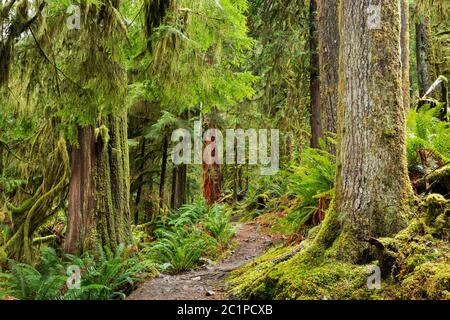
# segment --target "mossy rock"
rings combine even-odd
[[[419,206],[419,211],[424,213],[427,225],[433,225],[437,218],[439,216],[445,212],[450,210],[450,200],[445,199],[442,195],[438,194],[432,194],[425,197]]]

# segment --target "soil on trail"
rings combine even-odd
[[[260,232],[260,224],[253,222],[240,225],[235,238],[237,242],[237,246],[228,257],[213,266],[206,266],[200,269],[195,270],[175,275],[162,274],[145,282],[126,299],[131,300],[214,300],[227,299],[225,279],[228,273],[263,253],[267,247],[271,245],[272,241],[271,237]]]

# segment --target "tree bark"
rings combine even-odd
[[[164,197],[165,185],[167,166],[168,148],[168,141],[167,136],[165,136],[163,142],[163,152],[161,168],[160,182],[159,191],[159,205],[158,209],[159,213],[162,213],[164,201]]]
[[[311,0],[310,3],[309,27],[310,57],[310,111],[311,139],[310,144],[312,148],[320,148],[319,142],[322,136],[320,105],[320,90],[319,67],[318,41],[317,26],[317,4],[316,0]]]
[[[366,17],[371,0],[343,0],[340,9],[341,33],[341,56],[346,58],[341,60],[340,70],[338,121],[338,143],[336,193],[332,213],[328,216],[320,238],[325,241],[327,247],[332,247],[335,258],[358,263],[371,261],[374,257],[371,247],[366,241],[372,237],[376,238],[394,234],[404,226],[403,218],[408,208],[408,201],[412,194],[407,172],[405,136],[405,115],[402,97],[402,71],[400,45],[400,0],[385,2],[381,5],[382,16],[380,29],[370,29]]]
[[[319,44],[320,87],[320,91],[321,125],[324,132],[324,137],[333,137],[337,130],[336,125],[338,97],[338,85],[339,79],[338,75],[339,65],[339,28],[338,13],[339,1],[318,0],[318,22],[319,34],[318,38]],[[330,153],[336,154],[335,146],[332,142],[326,141],[327,148]]]
[[[423,97],[427,91],[433,83],[433,78],[432,55],[430,22],[428,17],[426,17],[420,22],[416,23],[416,57],[417,69],[419,92],[420,97]]]
[[[74,254],[79,253],[86,247],[90,247],[89,240],[94,240],[87,237],[91,229],[95,229],[95,222],[94,218],[95,212],[95,184],[94,179],[96,163],[95,140],[94,128],[90,126],[78,128],[78,146],[72,146],[71,153],[71,172],[68,201],[68,214],[67,229],[64,246],[65,252]]]
[[[127,117],[125,113],[121,115],[111,115],[103,119],[104,124],[95,130],[91,127],[79,128],[79,148],[72,147],[72,173],[70,178],[68,227],[64,247],[66,253],[77,254],[87,250],[94,249],[100,244],[113,250],[121,243],[128,243],[131,238],[130,221],[130,209],[129,205],[130,195],[127,126]]]
[[[409,57],[410,53],[409,46],[410,29],[409,24],[409,0],[401,0],[401,50],[402,72],[403,101],[405,112],[409,111],[410,105],[410,61]]]
[[[217,157],[215,149],[211,155],[207,155],[210,157],[209,161],[204,161],[207,159],[203,159],[202,169],[203,187],[203,195],[205,200],[208,205],[215,203],[219,199],[221,192],[221,183],[222,179],[221,166],[214,161]],[[206,141],[206,146],[214,142],[212,141]]]
[[[139,203],[140,203],[143,186],[143,181],[144,175],[140,175],[138,179],[138,186],[135,203],[135,207],[136,211],[134,215],[134,221],[135,225],[139,225]],[[139,167],[140,173],[144,172],[145,164],[145,160],[146,140],[144,136],[142,139],[141,145],[141,149],[140,158],[141,156]]]
[[[184,164],[180,164],[182,165],[174,166],[173,170],[172,187],[171,208],[176,210],[186,203],[186,196],[187,174],[187,166]]]

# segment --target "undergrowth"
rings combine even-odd
[[[183,206],[178,210],[170,214],[165,221],[161,221],[160,226],[155,232],[156,240],[142,251],[158,263],[160,270],[165,271],[169,271],[174,273],[195,268],[204,260],[217,258],[222,253],[226,251],[230,245],[230,241],[234,234],[234,229],[230,221],[231,217],[231,213],[229,209],[223,205],[215,204],[209,207],[199,200],[191,204],[187,204]]]
[[[107,249],[98,249],[97,255],[86,254],[80,257],[65,255],[62,259],[54,249],[49,247],[43,249],[39,262],[35,266],[9,260],[9,272],[0,273],[0,299],[10,298],[25,300],[53,300],[57,299],[66,300],[95,300],[122,299],[126,297],[146,275],[153,274],[157,272],[152,261],[143,258],[134,253],[129,252],[124,245],[120,245],[114,253]],[[68,281],[75,267],[80,269],[80,279],[79,286],[68,286]]]
[[[392,238],[379,239],[383,246],[378,259],[367,265],[359,265],[342,262],[327,256],[327,252],[313,245],[313,237],[302,242],[300,251],[295,245],[286,246],[282,245],[270,250],[262,256],[233,272],[228,280],[231,288],[230,293],[233,297],[241,299],[383,299],[450,299],[450,201],[439,195],[433,194],[422,199],[418,205],[415,217],[405,229]],[[379,266],[383,277],[380,289],[369,289],[367,282],[373,271],[373,266]]]
[[[450,123],[438,120],[441,108],[437,107],[431,109],[427,104],[418,110],[411,110],[408,115],[407,122],[407,153],[409,169],[412,172],[424,173],[450,161]]]

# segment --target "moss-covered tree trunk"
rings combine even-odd
[[[310,60],[310,111],[311,139],[310,144],[312,148],[319,148],[319,142],[322,136],[320,101],[320,90],[319,67],[318,38],[317,0],[310,0],[309,15],[309,28]]]
[[[332,247],[335,257],[352,262],[365,262],[373,259],[372,250],[367,241],[372,237],[391,236],[403,227],[404,215],[407,211],[408,200],[412,193],[407,172],[405,137],[405,116],[402,97],[402,71],[400,45],[400,0],[383,2],[381,6],[381,22],[379,26],[369,24],[368,8],[372,4],[370,0],[353,1],[343,0],[340,7],[341,32],[339,97],[338,120],[338,144],[336,188],[336,194],[332,211],[323,231],[328,233],[326,245]]]
[[[65,252],[77,254],[100,245],[114,249],[121,243],[127,243],[131,240],[130,223],[130,187],[127,130],[127,118],[125,113],[121,115],[111,115],[105,118],[103,124],[95,130],[91,127],[79,128],[79,146],[72,149],[72,172],[70,182],[68,228],[65,241]]]
[[[318,31],[320,66],[320,103],[322,128],[324,132],[324,137],[329,137],[336,132],[337,109],[338,99],[338,80],[339,58],[339,30],[338,11],[339,1],[320,0],[318,3],[318,23],[319,33]],[[336,154],[335,145],[329,141],[326,141],[329,153]]]

